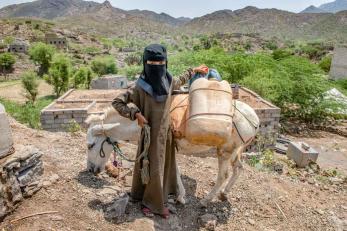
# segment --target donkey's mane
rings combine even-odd
[[[89,125],[92,123],[94,123],[104,121],[104,122],[108,120],[110,118],[114,117],[114,116],[119,113],[112,107],[110,106],[106,108],[105,108],[102,115],[98,115],[94,114],[89,116],[86,120],[85,123]]]

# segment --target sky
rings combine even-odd
[[[151,10],[159,13],[164,12],[169,14],[175,17],[179,17],[183,16],[188,17],[197,17],[219,10],[227,9],[234,10],[240,9],[249,6],[255,6],[259,8],[275,8],[295,12],[299,12],[311,5],[319,6],[321,4],[334,1],[335,0],[109,0],[113,6],[119,8],[127,10],[134,9]],[[27,2],[30,0],[0,0],[0,7],[18,3]],[[102,2],[105,0],[93,0],[97,2]]]

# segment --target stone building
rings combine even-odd
[[[10,43],[8,50],[9,52],[18,53],[26,53],[28,51],[29,45],[27,42],[19,40],[14,41],[11,45]]]
[[[91,88],[94,89],[124,89],[128,87],[128,81],[126,77],[119,76],[113,75],[108,75],[101,77],[102,78],[92,80],[91,84]]]
[[[334,80],[344,79],[347,78],[347,46],[340,46],[335,48],[332,63],[330,73],[330,78]]]
[[[45,40],[46,44],[49,44],[54,46],[58,48],[59,49],[67,49],[68,47],[67,39],[63,37],[59,37],[58,35],[51,33],[49,33],[45,35]]]

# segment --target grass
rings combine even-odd
[[[54,100],[54,96],[46,96],[41,98],[40,98],[33,104],[29,103],[25,104],[22,104],[0,98],[0,103],[4,105],[6,109],[7,112],[19,122],[28,126],[29,127],[36,129],[40,129],[41,128],[40,119],[40,114],[42,109],[47,106]]]

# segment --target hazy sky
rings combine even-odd
[[[218,10],[227,9],[236,10],[251,5],[260,8],[276,8],[289,11],[298,12],[311,5],[319,6],[319,5],[327,2],[331,2],[334,0],[110,0],[113,6],[127,10],[132,9],[145,9],[157,12],[164,12],[176,17],[182,16],[191,17],[200,16]],[[11,4],[26,2],[30,0],[0,0],[0,7]],[[102,2],[105,0],[93,0],[97,2]]]

